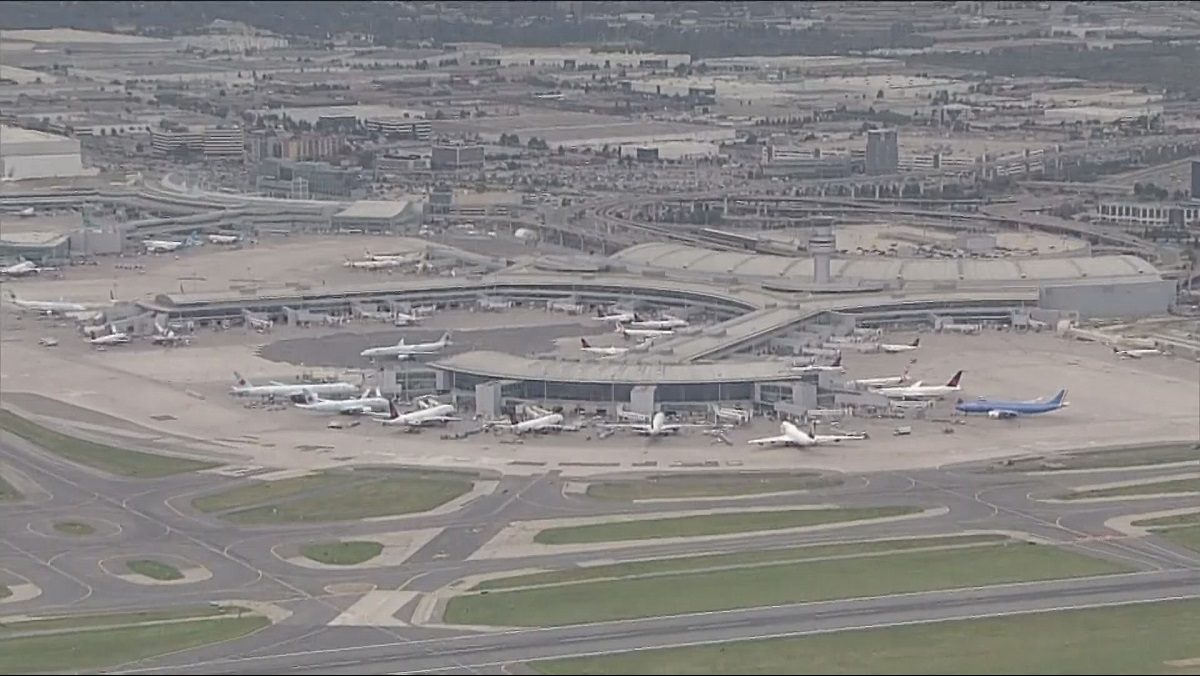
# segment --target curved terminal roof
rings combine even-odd
[[[981,259],[868,258],[831,259],[831,279],[847,282],[862,280],[877,282],[915,282],[975,285],[1003,283],[1021,285],[1055,281],[1157,277],[1160,273],[1150,264],[1134,255],[1088,257]],[[645,243],[628,248],[613,255],[613,261],[629,266],[689,271],[700,275],[725,275],[765,278],[812,278],[814,272],[813,259],[750,253],[725,252],[672,243]]]
[[[431,363],[432,368],[501,380],[528,380],[573,383],[629,384],[637,385],[750,382],[798,380],[798,376],[785,361],[725,361],[714,363],[630,363],[602,360],[563,360],[533,359],[495,351],[471,351],[447,357]]]

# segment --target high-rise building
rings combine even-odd
[[[896,129],[873,129],[868,131],[865,162],[866,174],[871,175],[883,175],[897,173],[899,166],[898,141]]]
[[[1191,162],[1191,179],[1190,183],[1191,187],[1191,191],[1190,196],[1192,200],[1200,200],[1200,158],[1194,158]]]

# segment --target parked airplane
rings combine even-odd
[[[916,350],[919,346],[920,338],[918,337],[908,344],[895,344],[879,343],[879,349],[886,353],[898,353]]]
[[[379,388],[375,388],[373,397],[371,391],[364,391],[361,396],[355,399],[337,400],[322,399],[310,390],[305,390],[305,402],[294,405],[298,408],[318,412],[351,415],[373,414],[377,410],[388,411],[391,401],[380,395]],[[387,416],[386,412],[378,415]]]
[[[239,235],[214,233],[207,236],[210,243],[222,245],[231,245],[237,243],[241,239]]]
[[[380,357],[394,357],[401,360],[410,359],[417,355],[434,354],[451,344],[450,335],[447,331],[437,341],[422,343],[406,344],[403,338],[395,345],[369,348],[359,353],[361,357],[372,359]]]
[[[171,328],[161,326],[156,320],[155,325],[156,332],[152,338],[153,343],[173,346],[182,344],[186,345],[191,343],[191,337],[186,335],[178,335]]]
[[[129,335],[124,332],[118,331],[111,323],[109,326],[109,333],[104,335],[98,336],[90,339],[88,342],[94,346],[104,346],[128,343],[131,339]]]
[[[627,339],[631,337],[657,337],[674,335],[674,331],[670,329],[631,328],[627,328],[625,325],[617,324],[615,331]]]
[[[871,391],[890,398],[903,399],[914,398],[918,399],[931,398],[941,398],[948,394],[961,391],[960,382],[963,372],[959,369],[945,385],[925,385],[920,381],[908,386],[884,387],[878,388]]]
[[[426,317],[418,315],[397,311],[391,316],[394,326],[405,326],[422,321]]]
[[[778,445],[789,446],[806,447],[828,443],[839,443],[843,441],[859,440],[866,439],[865,435],[857,434],[843,434],[821,435],[815,433],[815,426],[807,432],[801,430],[793,423],[785,421],[780,424],[780,435],[748,440],[749,445],[769,446]]]
[[[591,353],[609,356],[614,356],[626,353],[631,349],[627,347],[618,347],[614,346],[608,347],[598,347],[590,345],[586,339],[580,338],[581,350]]]
[[[265,318],[257,317],[244,311],[243,315],[248,326],[256,331],[265,332],[270,330],[273,326],[273,320],[269,318]]]
[[[461,420],[461,418],[452,415],[455,411],[455,407],[451,404],[440,404],[422,408],[406,413],[399,413],[394,404],[389,402],[390,417],[380,420],[381,424],[390,426],[395,425],[414,427],[434,423],[444,424],[450,422]]]
[[[27,260],[21,260],[20,262],[0,269],[0,275],[12,277],[19,277],[46,272],[58,271],[57,267],[41,267]]]
[[[596,316],[592,319],[599,321],[611,321],[623,324],[634,320],[636,316],[635,313],[622,311],[610,311],[610,314],[605,314],[597,307]]]
[[[618,404],[616,411],[616,414],[619,420],[631,420],[631,421],[647,423],[651,420],[652,416],[645,414],[628,410],[624,408],[623,404]]]
[[[1066,391],[1064,388],[1051,398],[1028,401],[1003,401],[981,398],[975,401],[959,401],[956,406],[956,410],[963,413],[986,413],[990,418],[1006,419],[1058,410],[1069,405],[1065,400]]]
[[[10,289],[8,294],[13,303],[19,308],[23,310],[29,310],[39,312],[46,314],[63,314],[73,312],[85,312],[90,309],[83,304],[63,301],[49,301],[27,300],[18,298],[14,292]]]
[[[266,398],[303,396],[307,392],[325,396],[352,395],[359,392],[359,387],[351,383],[345,382],[288,384],[272,381],[266,385],[255,385],[235,371],[236,385],[230,389],[230,393],[236,396],[257,396]]]
[[[742,424],[748,422],[752,417],[752,412],[739,407],[735,408],[723,407],[715,403],[710,405],[710,409],[717,421],[727,420],[735,424]]]
[[[645,320],[638,317],[635,312],[633,321],[628,323],[628,327],[634,329],[656,329],[661,330],[688,327],[689,323],[683,319],[664,314],[662,319],[652,320]]]
[[[582,314],[585,307],[581,304],[558,300],[551,300],[547,302],[547,310],[563,312],[572,315]]]
[[[1164,354],[1164,351],[1154,348],[1143,348],[1127,349],[1123,350],[1113,346],[1113,352],[1119,357],[1125,359],[1130,358],[1139,359],[1145,356],[1155,356]]]
[[[812,364],[796,366],[791,367],[792,370],[799,373],[810,373],[823,371],[842,372],[845,370],[841,363],[841,354],[838,353],[834,360],[830,365],[822,365]]]
[[[654,414],[648,423],[618,424],[603,424],[602,427],[609,429],[628,429],[642,435],[651,436],[662,436],[675,433],[684,428],[709,427],[711,426],[703,424],[667,423],[665,413],[660,411]]]
[[[22,218],[31,217],[35,215],[35,207],[28,207],[16,212],[17,216]]]
[[[900,385],[908,381],[909,370],[907,366],[903,373],[898,376],[890,376],[858,379],[847,381],[847,384],[854,387],[869,388]]]
[[[149,239],[142,242],[144,250],[148,253],[167,253],[175,251],[184,246],[185,242],[180,240],[153,240]]]
[[[480,297],[477,301],[477,306],[484,311],[503,311],[513,307],[513,301],[509,300],[496,300],[486,296]]]
[[[564,416],[559,413],[549,413],[517,423],[506,423],[502,422],[489,424],[488,427],[505,429],[519,435],[531,432],[537,432],[560,431],[563,427]]]

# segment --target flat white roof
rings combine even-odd
[[[338,218],[372,218],[387,219],[399,217],[407,210],[411,202],[406,200],[396,201],[369,201],[365,200],[356,202],[347,208],[334,215]]]
[[[40,131],[23,128],[4,125],[0,125],[0,143],[26,143],[42,141],[59,141],[69,138],[66,137]]]
[[[166,43],[170,41],[159,39],[133,35],[82,30],[71,28],[50,28],[48,29],[29,29],[0,31],[0,40],[25,41],[43,43],[99,43],[122,44],[153,44]]]

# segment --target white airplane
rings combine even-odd
[[[372,414],[376,411],[388,411],[391,403],[389,399],[380,396],[379,388],[375,388],[373,397],[370,391],[364,391],[361,396],[355,399],[339,400],[332,400],[322,399],[312,391],[305,391],[305,402],[294,404],[298,408],[316,412],[352,415]],[[387,416],[387,413],[377,414]]]
[[[352,395],[359,392],[359,387],[351,383],[345,382],[286,384],[276,381],[272,381],[266,385],[254,385],[235,371],[236,385],[231,388],[230,393],[236,396],[256,396],[268,398],[302,396],[309,392],[320,395],[332,396],[343,395]]]
[[[147,253],[168,253],[176,250],[183,246],[184,241],[166,240],[146,240],[142,242],[144,248]]]
[[[57,267],[41,267],[29,261],[23,260],[13,265],[0,268],[0,275],[14,277],[20,277],[45,272],[58,271]]]
[[[417,314],[413,314],[397,311],[391,316],[394,326],[405,326],[422,321],[425,317]]]
[[[865,435],[857,434],[843,434],[821,435],[815,433],[815,427],[806,432],[801,430],[791,422],[785,421],[780,424],[780,435],[749,440],[747,443],[751,445],[766,446],[780,445],[806,447],[828,443],[839,443],[843,441],[861,440],[866,439]]]
[[[273,320],[269,318],[261,318],[248,314],[244,314],[246,323],[249,327],[257,331],[269,331],[273,326]]]
[[[116,330],[115,326],[109,324],[110,333],[89,339],[89,343],[95,346],[102,346],[129,343],[131,339],[129,335],[123,332]]]
[[[239,235],[214,233],[208,235],[209,242],[213,244],[226,245],[231,245],[237,243],[241,239]]]
[[[871,391],[890,398],[903,399],[912,399],[941,398],[947,395],[961,390],[960,381],[964,371],[959,370],[954,375],[945,385],[925,385],[920,381],[908,386],[885,387],[877,388]]]
[[[902,374],[898,376],[890,376],[858,379],[847,381],[848,385],[861,388],[871,388],[901,385],[908,381],[909,370],[907,367]]]
[[[812,364],[806,365],[792,366],[790,370],[800,373],[811,373],[823,371],[840,372],[844,372],[845,370],[841,363],[841,354],[838,352],[836,357],[830,365],[820,365]]]
[[[423,260],[427,257],[427,252],[423,249],[422,251],[405,253],[397,253],[373,254],[367,250],[365,253],[365,260],[370,261],[394,261],[399,264],[410,263],[414,263]]]
[[[519,435],[531,432],[537,432],[560,431],[563,427],[564,416],[559,413],[549,413],[518,423],[491,423],[487,427],[505,429]]]
[[[349,268],[358,269],[373,270],[394,268],[402,266],[405,262],[395,259],[384,259],[380,260],[346,260],[344,266]]]
[[[701,424],[667,423],[665,413],[660,411],[654,414],[649,423],[617,424],[603,424],[602,427],[609,429],[628,429],[642,435],[651,436],[663,436],[676,433],[683,428],[710,427],[709,425]]]
[[[477,305],[481,310],[488,311],[501,311],[509,309],[513,307],[513,301],[509,300],[496,300],[486,296],[480,297],[477,301]]]
[[[49,301],[27,300],[18,298],[14,292],[10,289],[8,294],[12,302],[19,308],[23,310],[29,310],[39,312],[46,314],[62,314],[74,312],[86,312],[90,309],[83,304],[63,301]]]
[[[425,317],[432,316],[437,311],[438,306],[434,304],[418,306],[411,307],[411,314],[417,317]]]
[[[912,351],[918,349],[920,338],[918,337],[908,344],[894,344],[880,343],[878,346],[880,350],[886,353],[898,353]]]
[[[455,407],[451,404],[440,404],[401,414],[395,407],[394,403],[389,403],[389,409],[390,417],[380,420],[381,424],[390,426],[395,425],[414,427],[434,423],[446,423],[461,420],[461,418],[452,415],[455,411]]]
[[[17,216],[22,218],[31,217],[35,215],[35,207],[28,207],[16,212]]]
[[[403,338],[395,345],[369,348],[359,353],[361,357],[372,359],[382,357],[394,357],[401,360],[410,359],[417,355],[435,354],[447,346],[452,344],[449,332],[442,334],[438,341],[423,343],[406,344]]]
[[[614,311],[609,314],[604,314],[598,307],[596,315],[593,319],[598,321],[622,323],[626,323],[634,320],[636,316],[634,312]]]
[[[191,340],[190,336],[176,334],[173,330],[168,327],[162,327],[156,320],[155,325],[156,332],[152,339],[153,343],[158,344],[171,345],[171,346],[183,344],[184,345],[190,344]]]
[[[685,320],[679,318],[663,314],[664,319],[652,320],[644,320],[640,318],[635,314],[633,321],[628,323],[628,327],[634,329],[670,329],[687,327],[690,324]]]
[[[1139,359],[1145,356],[1154,356],[1163,355],[1164,351],[1154,348],[1147,348],[1121,349],[1112,347],[1114,354],[1123,359]]]
[[[618,404],[616,411],[616,414],[619,420],[629,420],[637,422],[650,422],[652,416],[646,414],[630,411],[624,408],[623,404]]]
[[[599,347],[590,345],[586,339],[580,338],[581,350],[589,353],[598,354],[609,356],[614,356],[626,353],[632,348],[611,346],[612,347]]]
[[[617,324],[615,331],[627,339],[631,337],[645,337],[650,338],[674,335],[674,331],[670,329],[631,328],[630,329],[623,325]]]

